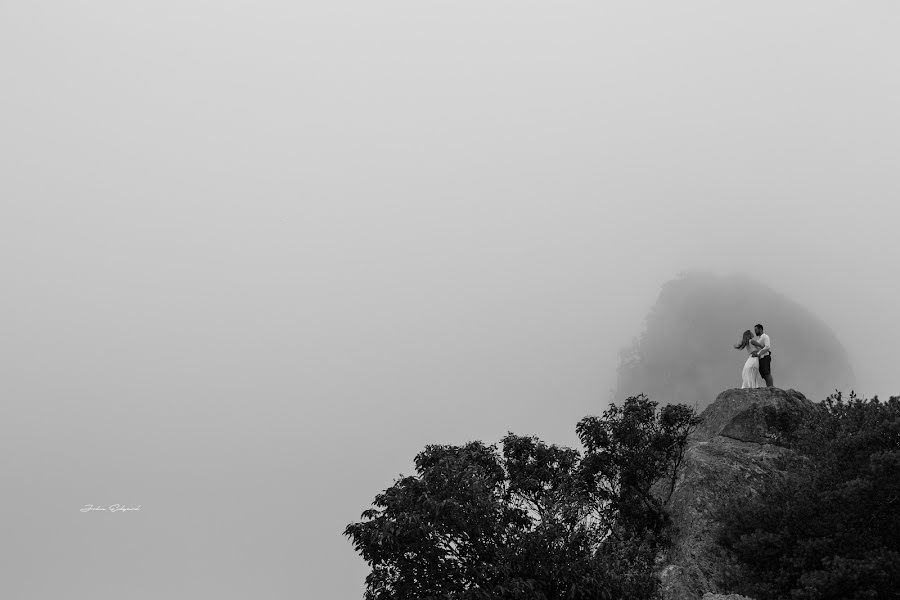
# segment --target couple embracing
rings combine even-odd
[[[764,333],[764,326],[758,323],[754,328],[756,336],[749,329],[744,332],[741,342],[733,347],[739,350],[746,349],[750,355],[744,365],[742,373],[742,388],[773,387],[773,381],[771,373],[771,343],[768,335]]]

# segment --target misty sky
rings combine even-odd
[[[900,281],[897,239],[900,143],[900,7],[894,2],[619,3],[581,2],[142,2],[105,1],[3,3],[0,7],[0,271],[3,277],[0,377],[2,475],[0,596],[20,599],[361,598],[367,568],[341,533],[428,443],[496,442],[509,430],[575,446],[574,423],[606,408],[620,349],[638,335],[663,283],[687,268],[750,274],[823,318],[844,343],[865,395],[897,395]],[[142,506],[130,513],[79,512],[85,504]],[[735,353],[735,387],[745,357]]]

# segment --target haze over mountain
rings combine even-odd
[[[732,348],[740,342],[742,332],[762,322],[772,342],[772,367],[775,386],[784,389],[795,388],[814,400],[821,400],[836,389],[851,390],[856,382],[854,372],[844,347],[826,323],[795,302],[761,283],[743,275],[721,276],[705,273],[687,273],[665,284],[656,303],[646,319],[646,329],[630,348],[623,349],[617,378],[616,399],[643,393],[658,401],[684,403],[705,408],[722,390],[741,386],[741,370],[748,353]]]
[[[0,477],[4,481],[1,597],[19,600],[150,600],[191,597],[342,600],[362,597],[367,566],[341,533],[427,444],[494,443],[509,431],[575,447],[577,421],[606,410],[617,383],[618,350],[639,334],[662,285],[684,269],[748,274],[822,318],[848,350],[862,395],[899,393],[900,279],[895,227],[900,220],[900,76],[900,3],[728,3],[699,0],[675,3],[371,2],[226,1],[94,2],[4,2],[0,14],[2,217],[0,221],[3,339],[0,349]],[[743,329],[761,320],[773,335],[775,385],[795,386],[813,401],[823,393],[795,380],[792,324],[723,302],[724,321],[704,348],[717,353],[695,381],[710,381],[707,398],[740,382],[741,353],[731,349]],[[129,513],[78,512],[86,503],[143,506]]]

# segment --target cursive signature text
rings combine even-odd
[[[134,507],[128,507],[120,504],[116,504],[107,506],[102,506],[90,504],[86,504],[80,511],[81,512],[101,511],[116,512],[137,511],[141,510],[141,505]]]

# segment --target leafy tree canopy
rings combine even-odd
[[[605,598],[628,599],[649,598],[656,588],[651,565],[663,538],[666,519],[662,501],[650,492],[657,482],[673,480],[689,433],[699,421],[689,407],[669,405],[661,409],[643,395],[627,399],[621,408],[613,404],[601,417],[585,417],[576,428],[586,454],[573,449],[547,444],[537,438],[508,434],[502,441],[502,450],[476,441],[460,446],[430,445],[415,458],[416,475],[398,478],[394,485],[375,497],[374,508],[362,512],[363,521],[349,524],[344,532],[372,569],[366,580],[366,600],[503,598],[508,599]]]
[[[736,553],[744,568],[742,593],[761,598],[817,600],[896,598],[900,584],[900,396],[886,402],[861,399],[852,394],[846,400],[838,392],[824,401],[819,415],[798,432],[794,455],[786,455],[780,463],[785,477],[774,479],[760,496],[746,498],[729,507],[722,516],[722,542]]]

